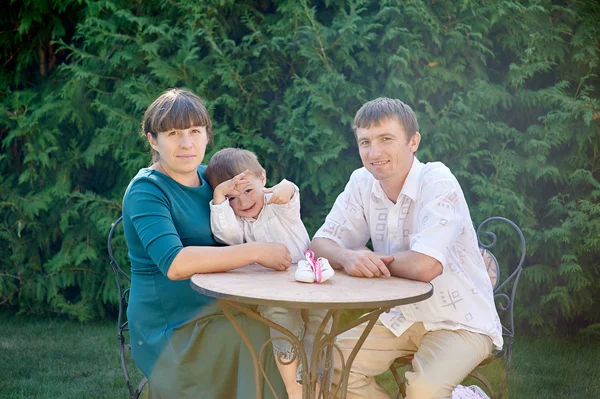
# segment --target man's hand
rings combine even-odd
[[[340,262],[343,266],[345,271],[351,276],[372,278],[373,277],[390,277],[390,272],[387,265],[394,260],[394,256],[390,255],[376,254],[368,249],[350,250],[346,249],[343,253]]]
[[[280,183],[270,188],[263,188],[263,193],[272,193],[272,194],[267,204],[276,204],[280,205],[283,204],[287,204],[292,198],[295,192],[295,188],[294,184],[284,178]]]
[[[213,192],[213,204],[216,205],[220,204],[226,200],[228,196],[237,196],[241,194],[241,193],[237,187],[249,183],[249,180],[246,179],[251,171],[247,170],[228,180],[224,181],[215,188]]]
[[[284,244],[278,243],[257,243],[251,243],[252,249],[256,251],[256,263],[257,263],[264,267],[280,271],[286,270],[290,267],[292,258],[288,249]]]

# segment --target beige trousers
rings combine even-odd
[[[376,382],[374,377],[385,372],[396,358],[414,354],[412,370],[405,373],[407,381],[406,392],[406,399],[426,399],[451,398],[452,390],[482,361],[492,352],[492,341],[488,336],[464,330],[448,330],[428,331],[423,327],[423,323],[415,323],[398,338],[378,320],[354,360],[349,376],[347,395],[348,399],[360,398],[377,399],[391,397]],[[346,361],[366,326],[366,322],[340,335],[336,341]],[[334,372],[332,392],[336,392],[341,376],[341,360],[338,353],[334,350]]]

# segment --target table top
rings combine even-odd
[[[417,302],[429,298],[434,292],[431,284],[394,277],[386,278],[362,278],[350,276],[341,270],[336,270],[334,277],[323,283],[299,283],[294,278],[296,267],[294,263],[287,271],[276,271],[253,264],[238,269],[221,273],[197,274],[191,277],[191,285],[193,289],[206,296],[249,304],[287,307],[292,308],[355,309],[390,307]]]

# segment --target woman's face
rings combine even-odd
[[[195,177],[198,168],[204,157],[208,139],[206,127],[194,126],[185,129],[174,129],[164,132],[158,132],[156,139],[148,132],[147,138],[153,149],[159,153],[159,164],[170,177],[181,183],[180,178],[184,181],[191,176]]]

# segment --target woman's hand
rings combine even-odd
[[[268,268],[281,271],[288,269],[291,264],[291,256],[289,250],[285,245],[278,243],[251,243],[257,255],[256,262],[262,266]]]

